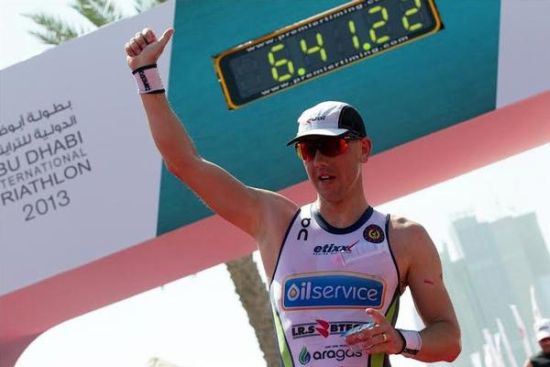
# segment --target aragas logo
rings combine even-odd
[[[305,346],[303,346],[299,354],[299,361],[302,365],[306,365],[310,362],[311,358],[311,355]]]
[[[312,353],[304,346],[301,350],[298,357],[299,361],[302,365],[307,365],[312,360],[318,361],[319,360],[333,359],[339,362],[341,362],[348,358],[361,358],[363,355],[361,351],[354,351],[347,348],[333,348],[319,351],[315,351]]]

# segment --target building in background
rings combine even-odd
[[[550,316],[550,254],[544,241],[535,213],[528,213],[521,215],[504,217],[491,222],[480,222],[473,216],[464,216],[452,221],[452,227],[457,243],[446,244],[445,248],[441,255],[446,283],[452,298],[461,326],[463,335],[467,335],[463,340],[463,350],[460,360],[453,365],[462,366],[470,366],[470,354],[477,352],[482,352],[485,341],[482,330],[487,328],[493,335],[498,332],[496,318],[502,320],[517,363],[521,365],[526,357],[518,327],[509,305],[516,305],[525,324],[528,337],[533,347],[535,346],[532,326],[534,320],[529,288],[534,285],[542,316]],[[450,258],[450,248],[455,244],[461,255],[455,259]]]

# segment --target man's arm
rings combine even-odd
[[[172,110],[164,93],[155,94],[141,94],[142,101],[146,112],[154,141],[170,171],[188,186],[215,212],[256,238],[260,236],[262,218],[268,207],[276,211],[280,208],[290,207],[294,204],[275,193],[256,189],[246,186],[220,167],[202,158],[198,153],[193,143],[182,124]],[[127,61],[131,70],[156,63],[173,33],[173,29],[167,29],[159,40],[150,29],[145,29],[126,44]]]
[[[410,357],[424,362],[447,361],[453,361],[460,352],[460,329],[449,297],[442,280],[441,264],[435,246],[422,226],[402,218],[391,222],[389,238],[402,276],[400,280],[409,285],[417,310],[426,326],[420,333],[421,345],[420,351],[415,355]],[[397,331],[379,310],[369,308],[365,310],[375,323],[374,327],[346,338],[347,343],[352,344],[362,343],[366,351],[373,354],[377,353],[398,354],[404,352],[406,346],[403,334],[418,336],[417,332]]]
[[[450,298],[443,282],[441,262],[436,248],[425,229],[417,223],[407,222],[404,226],[401,239],[406,242],[404,251],[406,251],[409,264],[406,275],[406,279],[418,312],[426,326],[420,333],[422,341],[422,347],[414,359],[427,362],[442,361],[453,361],[461,352],[460,329]]]

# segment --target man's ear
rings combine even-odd
[[[361,139],[361,145],[362,151],[361,160],[362,164],[367,162],[371,152],[372,148],[372,142],[370,138],[366,137]]]

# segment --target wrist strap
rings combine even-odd
[[[403,349],[400,353],[404,356],[410,358],[414,358],[421,349],[422,345],[422,340],[419,332],[417,331],[410,330],[396,329],[403,338],[405,342]]]
[[[157,68],[157,64],[150,64],[138,68],[132,72],[135,78],[138,88],[138,93],[141,94],[164,93],[165,91],[160,75]]]

